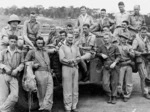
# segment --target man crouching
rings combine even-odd
[[[102,58],[103,58],[104,65],[103,72],[103,80],[102,78],[103,83],[103,87],[109,97],[108,103],[116,104],[117,88],[119,74],[118,67],[116,64],[119,62],[120,58],[120,53],[118,47],[112,44],[111,42],[111,38],[109,34],[105,34],[104,36],[104,40],[105,44],[99,47],[97,51],[96,55]]]
[[[2,51],[0,55],[0,76],[1,74],[0,83],[0,89],[4,91],[0,91],[2,92],[6,92],[4,93],[7,94],[7,98],[3,100],[3,102],[0,106],[0,112],[11,112],[14,107],[14,106],[18,100],[18,91],[19,87],[18,86],[18,82],[17,78],[19,74],[19,72],[21,72],[24,66],[23,61],[23,55],[20,50],[18,50],[16,46],[17,46],[17,42],[18,38],[16,35],[10,35],[9,38],[9,44],[8,48]]]

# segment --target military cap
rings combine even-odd
[[[121,34],[118,36],[126,39],[129,39],[127,35]]]

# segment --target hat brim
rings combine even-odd
[[[9,24],[12,22],[18,22],[19,25],[21,22],[20,20],[14,20],[12,21],[8,21],[8,25]]]
[[[127,37],[122,35],[118,36],[121,38],[126,38],[124,39],[131,40]]]

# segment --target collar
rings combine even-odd
[[[134,14],[133,12],[133,16],[136,16],[135,12]],[[142,16],[140,12],[138,16]]]
[[[125,14],[128,12],[124,11],[123,13],[121,11],[120,14]]]
[[[36,20],[34,23],[38,24],[38,22]],[[30,19],[29,22],[30,23],[32,23]]]
[[[81,13],[80,17],[85,17],[89,16],[88,15],[86,12],[85,16],[83,16]]]
[[[10,47],[11,46],[8,46],[6,52],[11,52]],[[21,52],[16,48],[15,47],[14,53],[15,53],[19,52],[17,53]]]
[[[74,44],[70,45],[68,43],[68,42],[65,42],[65,46],[66,44],[69,48],[70,47]]]
[[[12,29],[10,25],[8,25],[8,30],[11,31],[12,31]],[[17,25],[16,31],[20,30],[19,29]]]

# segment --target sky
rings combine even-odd
[[[85,6],[91,8],[97,8],[101,9],[104,8],[108,11],[106,12],[112,13],[112,12],[114,13],[119,11],[118,8],[118,2],[123,1],[125,4],[125,9],[128,10],[133,10],[134,5],[140,5],[141,9],[141,13],[145,14],[150,13],[150,0],[0,0],[0,7],[5,7],[3,8],[9,7],[13,5],[15,5],[20,8],[24,6],[29,7],[31,6],[42,5],[46,8],[51,7],[49,6],[59,7],[64,6],[68,7],[70,6],[79,7],[84,5]]]

